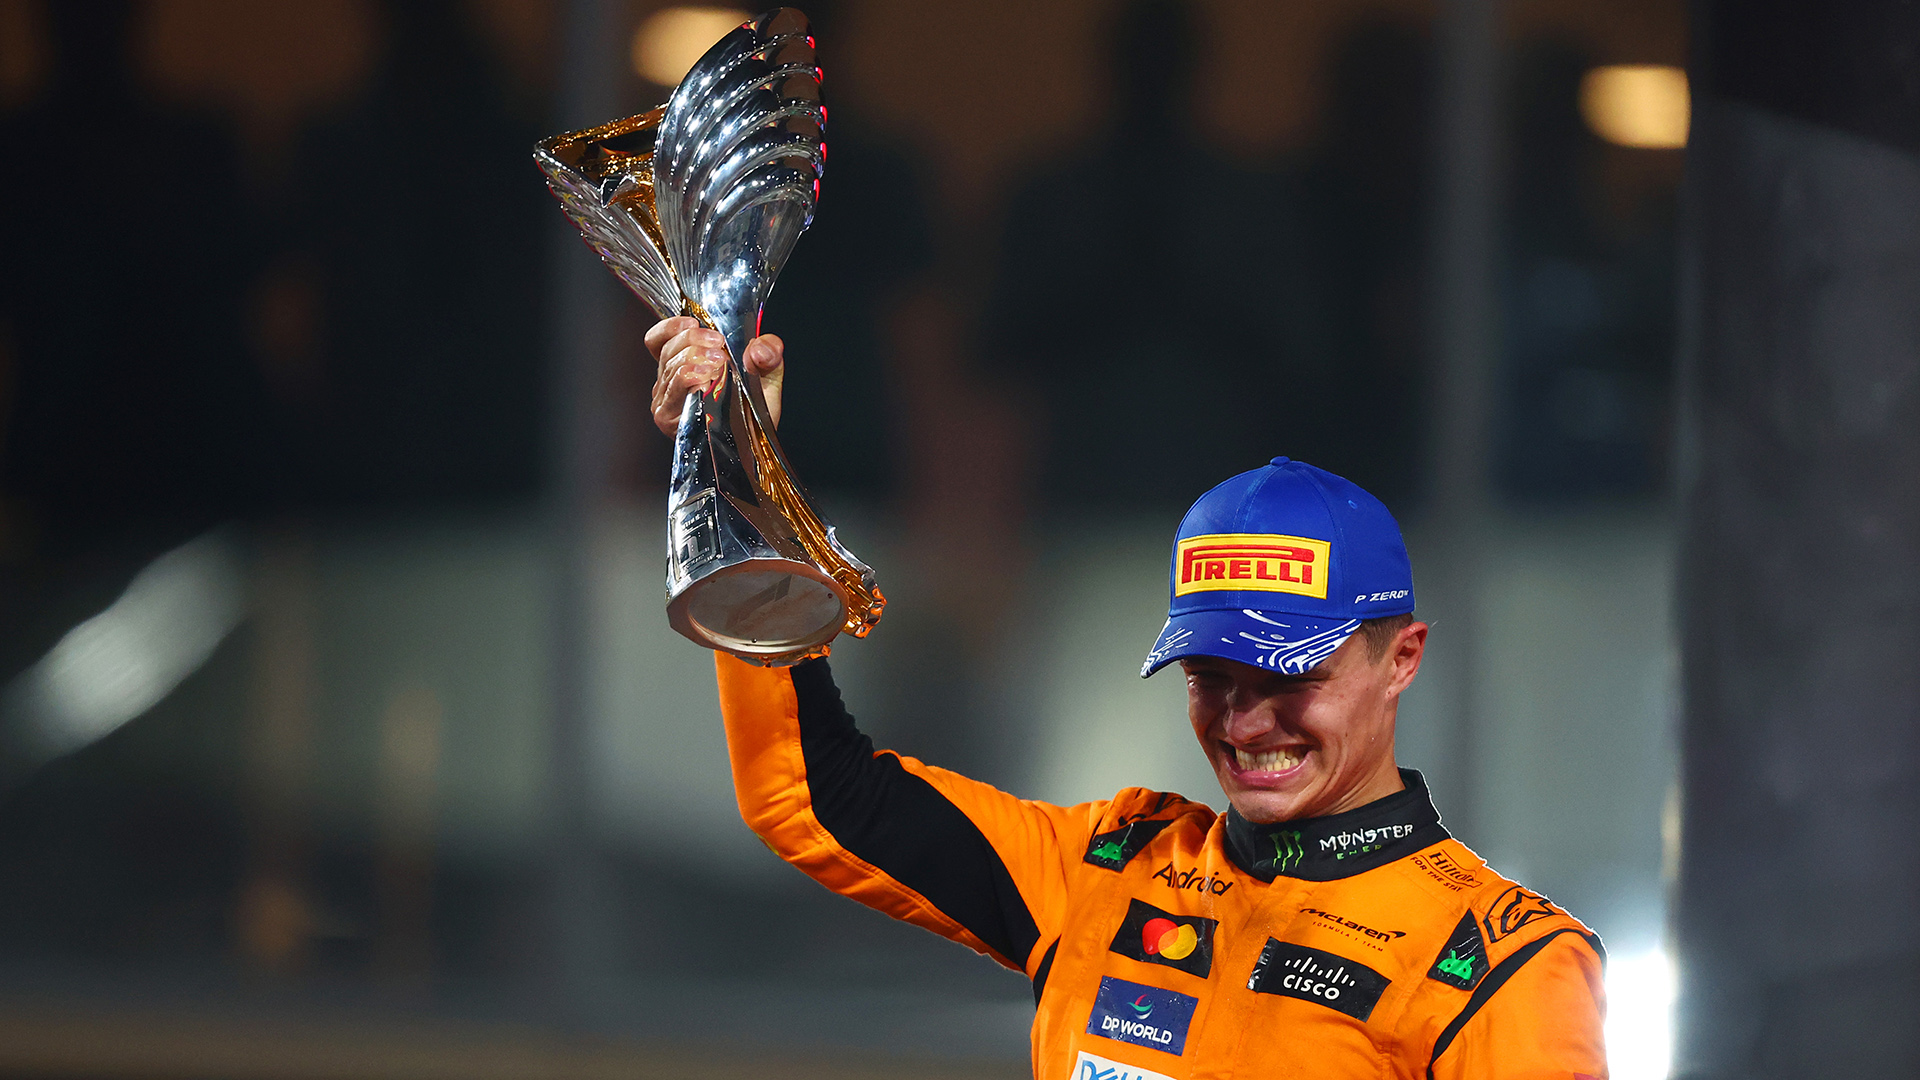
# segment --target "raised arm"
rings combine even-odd
[[[971,947],[1033,978],[1043,959],[1038,945],[1059,937],[1069,864],[1079,861],[1105,804],[1066,808],[1017,798],[992,787],[890,752],[876,751],[843,706],[826,661],[816,660],[785,669],[767,669],[716,653],[718,682],[737,797],[745,822],[780,856],[835,892]]]
[[[984,784],[874,748],[844,708],[825,660],[768,670],[716,653],[718,682],[735,784],[743,819],[776,853],[836,892],[965,944],[1033,977],[1041,961],[1034,945],[1055,940],[1063,916],[1067,862],[1079,859],[1104,803],[1068,809],[1019,799]],[[652,413],[662,433],[673,435],[687,394],[721,376],[726,359],[720,334],[684,317],[658,322],[645,339],[657,363]],[[750,341],[743,360],[760,378],[771,418],[778,423],[784,367],[783,343],[771,334]]]

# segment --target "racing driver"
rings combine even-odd
[[[875,748],[843,706],[825,659],[768,669],[716,653],[719,693],[739,806],[748,825],[777,853],[829,889],[966,945],[1027,976],[1035,993],[1031,1067],[1037,1080],[1159,1080],[1207,1077],[1393,1077],[1438,1080],[1604,1077],[1602,955],[1598,937],[1544,897],[1498,874],[1443,828],[1420,773],[1395,766],[1396,703],[1419,669],[1429,627],[1415,619],[1410,563],[1395,519],[1358,486],[1307,464],[1279,458],[1206,492],[1181,521],[1171,558],[1170,615],[1142,668],[1143,677],[1176,662],[1186,678],[1189,720],[1230,805],[1224,814],[1176,795],[1130,787],[1108,800],[1067,807],[1020,799],[979,782]],[[684,317],[656,324],[646,338],[659,365],[653,401],[656,424],[671,434],[688,388],[709,385],[723,369],[721,336]],[[767,334],[745,350],[776,420],[784,371],[782,342]]]

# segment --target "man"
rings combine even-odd
[[[874,749],[842,706],[825,660],[769,670],[716,654],[720,697],[742,817],[773,850],[830,889],[967,945],[1029,976],[1034,989],[1033,1068],[1037,1080],[1163,1080],[1174,1077],[1588,1078],[1605,1076],[1599,939],[1540,895],[1498,875],[1442,827],[1418,772],[1396,768],[1393,749],[1397,700],[1418,672],[1429,627],[1414,620],[1411,570],[1396,521],[1373,496],[1333,474],[1282,457],[1208,491],[1182,520],[1173,552],[1169,616],[1141,674],[1178,662],[1186,677],[1190,722],[1231,806],[1225,815],[1175,795],[1128,788],[1107,801],[1064,807],[1018,799],[977,781]],[[647,341],[660,365],[654,399],[655,422],[671,432],[687,392],[720,376],[725,359],[720,337],[685,318],[657,324]],[[750,342],[744,361],[762,377],[770,414],[777,420],[784,368],[779,338]]]

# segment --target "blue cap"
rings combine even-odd
[[[1344,478],[1305,463],[1278,456],[1267,466],[1237,475],[1210,490],[1191,507],[1179,526],[1171,562],[1169,618],[1140,672],[1143,678],[1169,663],[1192,655],[1214,656],[1293,674],[1304,673],[1330,656],[1365,620],[1413,612],[1414,598],[1410,561],[1396,520],[1379,500]]]

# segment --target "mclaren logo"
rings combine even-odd
[[[1291,593],[1325,599],[1331,546],[1323,540],[1272,534],[1209,534],[1180,540],[1176,549],[1175,596],[1214,590],[1245,590]]]
[[[1359,923],[1344,916],[1316,908],[1309,907],[1302,910],[1303,914],[1355,931],[1375,940],[1389,942],[1406,935],[1406,931],[1396,930],[1381,930]]]

